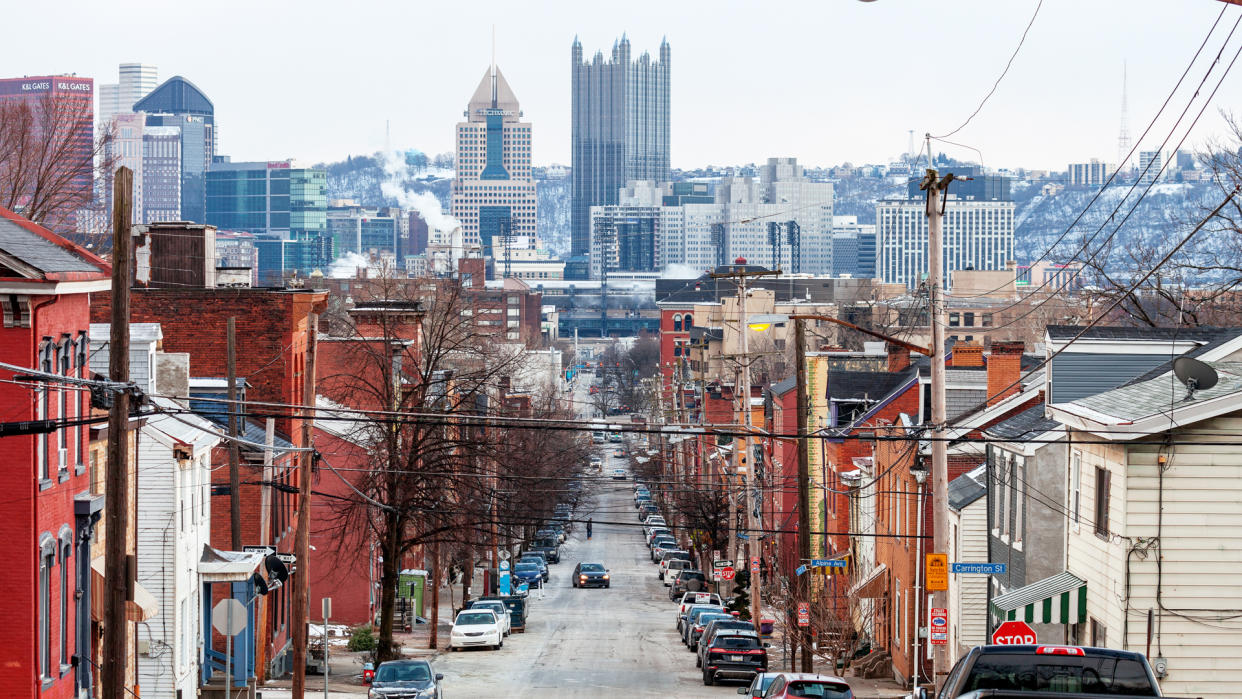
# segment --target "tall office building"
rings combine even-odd
[[[469,102],[464,121],[456,125],[457,174],[452,183],[451,213],[462,225],[463,239],[466,244],[479,244],[487,256],[498,257],[503,247],[532,248],[537,246],[536,230],[537,208],[536,186],[531,176],[531,123],[523,121],[518,101],[498,67],[493,64],[485,74]]]
[[[1014,203],[1010,195],[1008,178],[956,169],[955,174],[974,176],[972,181],[957,181],[950,187],[944,215],[944,279],[949,281],[954,270],[1003,270],[1014,257]],[[912,182],[904,198],[880,200],[876,205],[877,265],[876,276],[886,283],[899,283],[916,290],[928,272],[928,226],[923,193],[918,190],[918,182]]]
[[[647,52],[632,60],[630,43],[624,35],[614,46],[609,61],[598,51],[589,63],[584,61],[582,44],[575,38],[572,47],[572,165],[571,256],[587,256],[591,250],[591,207],[619,203],[619,190],[632,180],[668,181],[670,169],[670,78],[671,52],[667,39],[661,42],[658,61],[653,61]]]
[[[51,75],[4,79],[0,79],[0,104],[25,103],[37,114],[45,105],[49,105],[67,115],[68,119],[54,119],[62,138],[72,143],[73,160],[68,166],[77,172],[72,176],[72,187],[59,210],[38,223],[59,233],[73,232],[76,228],[78,210],[87,206],[93,197],[93,164],[95,131],[94,124],[94,79],[67,75]]]
[[[112,170],[123,166],[130,169],[133,177],[131,194],[132,200],[131,216],[133,224],[143,224],[143,137],[145,126],[145,115],[138,113],[122,113],[113,115],[108,126],[113,132],[113,138],[106,144],[108,158],[113,161]],[[110,182],[103,187],[106,211],[111,211],[113,207],[113,188]]]
[[[832,275],[837,276],[850,276],[856,278],[874,278],[876,271],[876,233],[874,224],[859,224],[856,216],[833,216],[832,241]]]
[[[139,63],[121,63],[118,71],[119,79],[118,83],[104,84],[99,85],[99,97],[98,124],[106,124],[119,114],[130,113],[137,102],[149,94],[158,84],[158,70],[156,66]]]
[[[147,125],[154,127],[178,127],[181,137],[181,159],[180,210],[182,219],[198,223],[206,223],[205,178],[217,149],[217,132],[214,120],[214,106],[204,93],[191,82],[180,76],[174,76],[160,85],[133,105],[134,112],[145,112]]]
[[[399,254],[400,250],[401,221],[404,218],[400,209],[377,209],[351,205],[345,206],[330,206],[327,211],[327,221],[328,231],[333,240],[335,253],[338,257],[348,252],[365,254],[369,252]]]
[[[182,168],[181,147],[182,143],[181,132],[178,127],[162,126],[145,126],[142,138],[142,190],[143,196],[142,211],[143,223],[150,223],[181,220],[181,182]]]

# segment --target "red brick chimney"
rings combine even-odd
[[[984,367],[983,354],[983,347],[975,343],[958,343],[953,347],[952,364],[953,367]]]
[[[991,346],[991,351],[987,361],[987,378],[988,406],[993,405],[1018,392],[1021,388],[1017,383],[1021,375],[1021,359],[1025,344],[1021,342],[994,342]]]
[[[888,372],[894,372],[902,371],[910,366],[910,350],[903,346],[890,343],[886,346],[888,362]]]

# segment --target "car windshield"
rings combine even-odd
[[[752,623],[747,621],[741,621],[734,619],[719,622],[716,627],[716,632],[719,633],[728,630],[735,630],[754,631],[754,627]]]
[[[604,568],[602,564],[588,563],[584,563],[580,565],[580,572],[604,572]]]
[[[429,666],[424,663],[403,663],[382,663],[377,670],[374,680],[378,682],[427,682],[431,677]]]
[[[705,579],[703,574],[701,571],[693,570],[683,570],[679,573],[678,580],[681,582],[685,582],[693,580],[696,581],[702,581]]]
[[[503,603],[495,602],[476,602],[471,605],[471,609],[486,609],[495,612],[498,616],[506,611]]]
[[[703,613],[699,615],[698,620],[699,625],[705,626],[714,620],[719,619],[729,618],[730,615],[716,612],[710,613]]]
[[[539,572],[539,567],[536,563],[530,562],[520,562],[514,568],[515,572]]]
[[[542,557],[538,556],[525,556],[519,560],[517,565],[521,565],[525,564],[532,565],[538,567],[544,562]]]
[[[786,696],[793,697],[808,697],[820,699],[848,699],[852,696],[848,685],[841,683],[817,681],[799,681],[790,682],[786,690]]]
[[[747,649],[755,649],[760,648],[758,639],[752,636],[730,635],[725,636],[718,636],[712,643],[712,647],[719,648],[736,650]]]
[[[970,671],[964,692],[987,689],[1113,695],[1157,696],[1142,664],[1133,659],[1108,656],[1085,657],[1007,653],[989,653],[979,657]]]
[[[456,624],[461,626],[476,625],[491,625],[496,623],[496,615],[490,611],[479,611],[477,612],[463,612],[459,614],[456,620]]]

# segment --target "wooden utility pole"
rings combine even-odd
[[[132,598],[127,552],[127,534],[129,530],[129,449],[128,430],[130,395],[128,390],[113,390],[108,425],[106,490],[105,569],[106,604],[102,646],[103,656],[101,679],[104,699],[125,699],[127,690],[128,603]],[[119,167],[115,174],[114,185],[111,323],[109,345],[109,379],[116,384],[127,384],[129,380],[129,346],[131,235],[133,173],[128,167]]]
[[[944,329],[946,325],[943,270],[943,198],[953,177],[951,172],[941,179],[935,169],[928,169],[919,187],[927,191],[926,214],[928,218],[929,245],[927,286],[929,301],[929,313],[932,332],[930,361],[932,486],[933,536],[933,553],[945,553],[948,549],[948,509],[947,492],[948,482],[946,429],[946,386]],[[942,675],[948,671],[947,644],[933,645],[932,681],[935,687],[940,687]],[[948,609],[947,591],[937,589],[933,593],[932,608]],[[915,619],[916,628],[924,622],[920,619]],[[925,565],[921,559],[916,565]]]
[[[230,487],[230,503],[231,547],[233,551],[242,551],[240,492],[239,447],[236,438],[238,434],[238,399],[236,369],[235,318],[231,316],[227,320],[227,373],[229,406],[228,423],[228,430],[230,437],[228,448]]]
[[[431,552],[430,576],[425,585],[424,596],[425,598],[429,590],[425,589],[429,587],[431,606],[429,614],[429,649],[436,649],[438,644],[439,600],[440,574],[441,576],[439,549],[438,541],[430,544]]]
[[[293,698],[303,699],[305,695],[305,682],[309,611],[309,531],[311,499],[311,471],[313,459],[313,437],[316,382],[315,378],[318,324],[318,314],[311,312],[307,318],[307,346],[303,370],[303,390],[302,449],[299,466],[299,492],[295,548],[296,572],[293,577],[294,591],[292,606],[293,642]]]
[[[806,350],[805,321],[798,317],[794,320],[795,338],[796,408],[797,453],[798,521],[798,546],[800,565],[809,565],[811,557],[810,477],[808,429],[809,398],[806,377]],[[812,672],[812,658],[808,631],[799,630],[797,636],[800,652],[801,672]],[[798,577],[798,603],[810,604],[810,568]]]

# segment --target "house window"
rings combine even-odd
[[[959,327],[961,324],[961,313],[954,312],[949,314],[949,327]]]
[[[52,570],[55,564],[55,546],[50,535],[45,535],[39,550],[40,561],[39,576],[39,598],[38,602],[39,626],[39,652],[40,674],[45,680],[51,680],[51,611],[52,607],[51,590],[51,582]]]
[[[901,639],[900,634],[902,618],[902,608],[901,581],[895,578],[894,594],[893,623],[893,641],[894,647],[900,647],[901,643]]]
[[[683,327],[686,331],[690,330],[693,326],[693,318],[692,314],[687,313],[684,317],[683,323]]]
[[[963,315],[964,326],[969,327],[974,327],[975,323],[975,312],[965,312]]]
[[[1011,491],[1013,497],[1012,508],[1014,519],[1012,540],[1016,543],[1022,542],[1024,521],[1026,472],[1025,459],[1017,455],[1014,471],[1014,482]]]
[[[984,313],[981,317],[981,327],[991,327],[993,324],[993,314],[989,313]]]
[[[1070,516],[1072,528],[1076,533],[1079,529],[1080,516],[1081,508],[1081,452],[1074,452],[1071,461],[1070,486]]]
[[[682,316],[679,314],[675,314],[673,317],[673,331],[681,331],[682,327]]]
[[[68,671],[71,654],[69,642],[70,637],[69,618],[69,600],[70,580],[72,535],[65,532],[60,542],[61,554],[60,563],[61,567],[60,580],[60,622],[59,626],[60,640],[60,652],[61,676]]]
[[[1101,648],[1107,647],[1107,628],[1097,619],[1091,616],[1090,623],[1091,646]]]
[[[1094,531],[1097,536],[1107,539],[1109,532],[1109,500],[1111,480],[1111,472],[1106,469],[1097,467],[1095,482],[1095,506]]]

